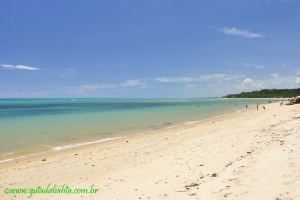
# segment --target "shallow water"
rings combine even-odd
[[[268,99],[226,99],[207,98],[203,99],[0,99],[0,160],[2,160],[24,154],[44,151],[60,146],[97,140],[105,138],[110,138],[119,136],[125,133],[135,133],[140,131],[160,128],[182,122],[197,120],[228,112],[237,111],[244,108],[246,104],[266,103]]]

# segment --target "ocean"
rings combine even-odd
[[[266,103],[270,100],[264,99],[234,99],[204,98],[202,99],[0,99],[0,161],[6,160],[14,157],[51,150],[56,150],[78,144],[92,143],[102,139],[107,140],[127,134],[137,133],[149,130],[157,129],[178,124],[202,119],[230,112],[239,111],[245,108],[246,104]]]

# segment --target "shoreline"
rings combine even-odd
[[[22,154],[18,156],[12,157],[6,159],[0,160],[0,168],[1,170],[1,165],[5,165],[7,163],[18,162],[22,160],[34,159],[44,157],[51,156],[57,154],[63,153],[65,151],[70,151],[75,150],[79,148],[89,148],[89,146],[99,145],[100,144],[105,145],[109,145],[109,143],[124,139],[128,139],[136,137],[143,136],[151,134],[155,134],[166,130],[170,130],[178,128],[185,128],[183,127],[189,128],[195,125],[200,124],[204,122],[214,121],[219,120],[223,118],[230,117],[230,116],[248,111],[254,111],[257,105],[253,104],[248,106],[248,109],[243,108],[243,109],[229,111],[224,113],[219,114],[215,116],[205,117],[199,120],[187,121],[178,122],[167,126],[153,129],[149,129],[132,133],[126,133],[115,137],[111,137],[99,139],[83,142],[68,144],[63,145],[59,146],[55,146],[48,150],[39,152],[32,153]],[[261,104],[261,106],[266,105],[270,105],[278,103],[273,101],[273,103]]]
[[[151,199],[169,199],[175,200],[210,199],[214,200],[225,199],[300,199],[300,193],[299,187],[300,181],[300,116],[299,111],[300,105],[284,106],[275,103],[266,105],[266,110],[260,109],[258,112],[252,104],[245,112],[236,112],[220,115],[185,125],[155,130],[150,133],[137,134],[115,140],[47,153],[28,158],[0,164],[0,198],[11,199],[10,195],[3,194],[3,187],[27,187],[46,186],[50,183],[61,185],[65,184],[75,187],[86,187],[94,184],[101,191],[94,195],[48,195],[36,194],[31,199]],[[24,195],[18,194],[16,199],[25,199]]]
[[[85,146],[97,144],[106,142],[120,139],[126,137],[115,137],[111,138],[106,138],[98,140],[91,141],[83,143],[67,144],[66,145],[53,147],[52,149],[36,153],[27,154],[19,156],[6,159],[2,160],[0,160],[0,165],[3,163],[15,161],[22,159],[24,159],[41,155],[46,154],[50,152],[57,152],[66,150],[75,148],[79,148]]]
[[[136,131],[132,133],[124,133],[114,137],[110,137],[98,139],[83,142],[64,144],[66,145],[55,146],[50,149],[42,151],[29,153],[20,154],[15,156],[0,160],[0,165],[9,162],[17,161],[21,159],[25,159],[49,153],[63,151],[67,150],[81,147],[85,146],[94,145],[100,143],[106,143],[114,140],[118,140],[124,138],[133,137],[137,135],[149,134],[153,134],[153,133],[162,131],[165,129],[169,129],[200,123],[203,121],[209,120],[213,120],[215,118],[219,118],[228,115],[242,112],[247,110],[244,109],[238,109],[240,110],[235,110],[227,111],[223,113],[212,116],[205,117],[197,120],[176,122],[166,126],[162,126],[158,128],[150,129],[146,129],[138,131]],[[252,106],[255,106],[255,104],[251,104],[253,105],[249,105],[248,110],[253,109]]]
[[[50,151],[54,148],[59,148],[59,146],[75,146],[81,143],[89,143],[111,137],[116,137],[132,135],[150,131],[163,129],[169,126],[179,126],[184,123],[187,123],[191,121],[197,121],[213,117],[227,113],[241,112],[246,104],[251,105],[257,103],[249,102],[238,102],[226,105],[226,100],[223,106],[215,109],[205,109],[201,110],[203,106],[201,103],[206,101],[200,101],[194,105],[196,107],[192,110],[187,105],[188,113],[176,114],[176,109],[173,110],[175,115],[170,116],[167,115],[152,121],[146,118],[139,123],[138,118],[135,119],[136,127],[124,126],[117,129],[98,126],[93,126],[93,124],[97,124],[97,121],[87,117],[86,119],[92,122],[87,124],[81,124],[75,120],[72,119],[72,115],[67,116],[66,119],[62,119],[58,121],[69,120],[70,125],[69,132],[65,128],[61,128],[62,123],[57,126],[60,128],[53,129],[47,125],[47,117],[39,119],[28,120],[32,125],[28,126],[22,122],[27,119],[25,118],[20,120],[17,118],[7,119],[7,123],[4,119],[3,129],[4,135],[5,138],[0,156],[0,164],[4,162],[10,161],[20,157],[28,156],[39,153]],[[17,132],[20,136],[20,139],[12,140],[9,134],[17,135]],[[109,127],[114,127],[115,120],[111,120]],[[129,119],[127,123],[126,123],[126,119],[124,124],[131,124]],[[24,127],[26,128],[24,130],[16,127]],[[55,118],[50,117],[50,120],[54,120],[55,123]],[[198,106],[202,105],[198,112]],[[207,102],[208,106],[210,107],[210,102]],[[263,103],[267,103],[265,99]],[[77,122],[80,126],[76,126]],[[84,131],[84,135],[80,133]],[[51,134],[55,136],[51,138]],[[177,117],[181,115],[183,117]],[[89,131],[85,132],[85,129]],[[40,133],[35,135],[34,133]],[[33,139],[27,139],[31,137]],[[79,118],[79,114],[78,116],[74,115]],[[257,101],[262,101],[258,99]]]

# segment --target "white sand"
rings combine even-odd
[[[68,195],[35,194],[31,199],[97,199],[102,200],[129,199],[169,199],[173,200],[198,199],[210,200],[217,199],[255,199],[259,200],[278,199],[300,199],[300,105],[286,106],[281,107],[277,104],[266,105],[267,109],[256,111],[253,105],[246,112],[229,114],[185,125],[164,129],[149,133],[131,136],[113,141],[70,149],[58,152],[52,152],[16,161],[0,164],[0,199],[26,199],[26,195],[5,195],[3,190],[8,187],[13,188],[46,186],[50,183],[59,185],[66,184],[72,187],[88,187],[94,184],[99,190],[98,194]],[[42,161],[45,157],[46,161]]]

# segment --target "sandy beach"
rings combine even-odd
[[[87,188],[93,185],[99,190],[96,194],[34,194],[30,199],[101,199],[105,200],[162,199],[180,200],[189,199],[202,199],[206,200],[221,199],[262,199],[293,200],[300,199],[300,105],[286,106],[281,106],[277,104],[266,104],[266,110],[261,109],[256,112],[256,106],[250,106],[248,110],[241,112],[237,112],[182,125],[169,127],[159,130],[127,136],[120,139],[59,151],[48,152],[43,154],[0,164],[0,199],[27,199],[26,194],[4,194],[5,188],[34,188],[38,186],[46,187],[50,184],[65,185],[80,188]]]

